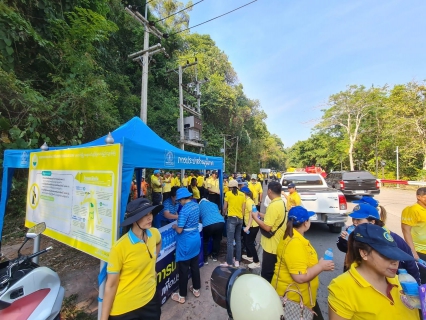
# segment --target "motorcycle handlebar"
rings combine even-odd
[[[27,257],[28,261],[29,260],[37,256],[47,252],[48,251],[49,251],[54,248],[51,246],[46,248],[45,249],[38,252],[32,254],[28,256]]]

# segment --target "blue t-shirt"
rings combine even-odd
[[[201,222],[203,226],[204,227],[217,223],[224,222],[224,218],[223,217],[220,213],[218,207],[215,203],[206,200],[202,200],[199,204],[200,212]]]
[[[201,242],[200,235],[198,229],[198,225],[200,218],[200,212],[199,205],[192,201],[185,204],[180,211],[179,216],[177,222],[177,226],[184,229],[181,234],[177,233],[176,244],[176,262],[189,260],[198,255],[200,251]]]

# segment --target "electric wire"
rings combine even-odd
[[[168,16],[159,20],[153,22],[155,23],[160,22],[179,13],[188,9],[194,6],[199,3],[204,1],[205,0],[200,0],[202,1],[199,1],[183,9]]]
[[[187,28],[176,32],[169,35],[170,36],[180,33],[187,30],[191,29],[209,22],[224,16],[228,14],[238,10],[251,4],[257,1],[258,0],[254,0],[241,6],[237,8],[227,12],[223,14],[213,18],[201,23],[194,26],[190,27]]]

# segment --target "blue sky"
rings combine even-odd
[[[345,90],[347,85],[355,84],[369,86],[391,85],[426,79],[426,18],[426,1],[417,0],[403,1],[348,1],[338,0],[309,1],[260,0],[228,15],[193,29],[193,33],[209,34],[219,48],[227,54],[248,97],[259,100],[268,117],[266,121],[269,131],[278,135],[287,147],[310,136],[311,129],[321,117],[323,108],[330,95]],[[205,0],[194,7],[190,13],[192,26],[245,4],[251,0]]]

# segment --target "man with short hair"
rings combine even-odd
[[[286,227],[287,217],[284,203],[281,197],[281,184],[277,182],[270,182],[268,186],[267,194],[271,201],[271,202],[267,208],[265,214],[258,212],[253,212],[252,217],[263,231],[261,238],[261,243],[263,250],[262,265],[261,276],[270,283],[274,273],[275,264],[277,260],[277,249],[279,241],[283,238]],[[274,234],[269,238],[263,235],[264,232],[273,232]],[[258,214],[265,219],[263,221],[259,219]]]
[[[185,171],[184,176],[184,178],[182,180],[182,185],[183,187],[187,187],[189,183],[189,179],[187,174]],[[192,176],[192,173],[191,174]]]
[[[200,172],[196,172],[197,177],[197,187],[200,192],[200,196],[201,198],[205,198],[204,192],[205,194],[204,181],[204,177]]]
[[[154,172],[152,176],[151,176],[152,196],[152,201],[153,205],[157,205],[161,204],[162,200],[162,181],[160,175],[160,170],[154,170]]]
[[[282,195],[286,198],[287,202],[287,210],[290,210],[292,207],[297,206],[301,206],[301,199],[296,189],[296,185],[293,183],[289,183],[287,187],[288,187],[288,189],[289,195],[288,195],[283,191],[282,190]]]
[[[426,261],[426,186],[421,188],[417,189],[416,194],[417,201],[414,205],[406,207],[402,212],[401,221],[401,228],[405,240],[410,247],[416,262],[420,259]],[[426,271],[423,267],[419,267],[421,281],[422,285],[426,283]]]
[[[177,175],[176,176],[174,180],[174,186],[179,187],[181,187],[181,173],[179,172],[175,174]]]
[[[172,182],[171,174],[168,172],[166,172],[164,176],[163,185],[163,202],[170,197],[171,187],[171,180]]]

